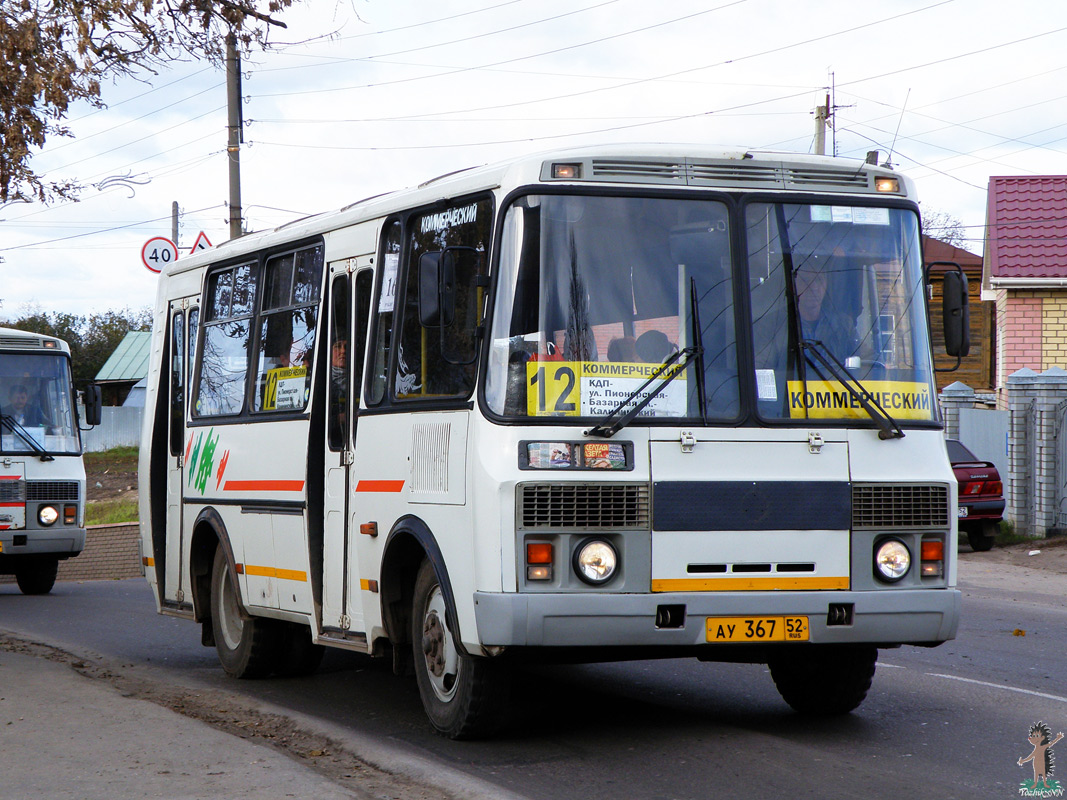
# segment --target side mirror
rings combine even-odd
[[[86,424],[93,426],[101,425],[102,407],[102,395],[100,386],[95,384],[91,384],[86,387],[84,393]]]
[[[969,352],[970,340],[969,336],[970,330],[968,280],[963,270],[957,267],[957,272],[945,272],[943,287],[943,318],[945,347],[948,355],[960,358],[967,356]]]
[[[451,248],[443,251],[422,254],[419,261],[419,291],[418,304],[420,324],[424,327],[448,327],[453,323],[455,314],[455,269]]]

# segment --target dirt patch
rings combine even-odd
[[[101,502],[122,500],[133,501],[137,500],[138,482],[138,456],[136,448],[120,448],[116,450],[85,454],[84,460],[86,475],[86,493],[88,502]]]
[[[432,800],[456,797],[436,787],[431,789],[403,776],[386,771],[367,763],[330,738],[302,728],[290,718],[257,709],[240,698],[221,691],[201,688],[189,689],[153,678],[137,668],[124,665],[109,665],[77,656],[58,648],[30,641],[8,634],[0,634],[0,651],[25,654],[66,665],[85,677],[107,683],[123,696],[148,701],[238,737],[264,744],[282,752],[360,797],[393,798],[400,800]]]
[[[997,546],[986,552],[973,552],[966,548],[960,550],[959,557],[962,562],[970,562],[976,564],[1005,564],[1032,569],[1038,569],[1067,575],[1067,535],[1004,546]]]

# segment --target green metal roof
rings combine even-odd
[[[146,377],[148,373],[151,341],[151,332],[132,331],[127,333],[97,374],[95,380],[99,382],[136,382]]]

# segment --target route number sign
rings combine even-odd
[[[169,239],[165,237],[153,237],[144,244],[141,255],[144,266],[152,272],[160,273],[164,267],[177,260],[178,254],[176,245]]]

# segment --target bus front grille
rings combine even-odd
[[[520,529],[585,530],[648,530],[650,526],[650,514],[649,489],[647,484],[601,483],[538,483],[518,485],[518,525]]]
[[[79,499],[78,482],[74,481],[26,481],[26,501],[52,501],[56,502],[67,501],[75,502]]]
[[[949,526],[948,487],[943,484],[928,485],[922,484],[854,484],[852,494],[852,529],[877,529],[881,530],[931,528],[945,528]]]

